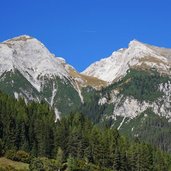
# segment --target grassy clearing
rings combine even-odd
[[[10,160],[4,157],[1,157],[0,160],[0,170],[2,170],[6,171],[4,170],[9,171],[7,170],[11,171],[9,170],[25,171],[28,171],[29,169],[29,165],[25,163],[21,162],[18,162]]]

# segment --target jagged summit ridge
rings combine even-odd
[[[169,69],[170,67],[171,53],[171,49],[166,49],[153,46],[142,43],[136,40],[133,40],[129,43],[128,48],[120,49],[117,51],[113,52],[111,56],[108,57],[94,63],[89,66],[86,70],[82,72],[83,74],[99,78],[110,83],[124,76],[128,70],[129,69],[133,67],[146,68],[155,68],[160,71],[158,72],[170,73]]]

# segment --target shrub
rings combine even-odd
[[[54,161],[56,160],[51,160],[45,157],[40,158],[40,157],[36,158],[33,158],[30,163],[29,167],[30,171],[52,171],[57,170],[60,168],[56,165],[58,164]]]
[[[30,163],[30,157],[29,153],[28,153],[24,151],[20,150],[21,151],[17,151],[15,157],[16,161],[20,161],[26,163]]]
[[[11,160],[14,160],[15,162],[16,158],[16,151],[14,150],[8,150],[7,152],[6,150],[5,157]]]
[[[21,150],[17,151],[13,150],[9,150],[5,153],[5,157],[11,160],[16,161],[20,161],[26,163],[30,163],[30,157],[29,153],[26,152]]]

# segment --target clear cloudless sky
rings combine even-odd
[[[114,51],[123,47],[127,47],[129,42],[134,39],[150,44],[167,47],[171,47],[171,0],[0,0],[0,42],[23,34],[31,35],[44,43],[49,50],[57,56],[65,58],[67,62],[75,67],[78,71],[82,71],[91,63],[108,56]]]

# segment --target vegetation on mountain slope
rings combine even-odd
[[[39,104],[34,102],[26,104],[22,99],[16,100],[0,92],[0,153],[2,157],[5,154],[8,158],[19,161],[24,161],[31,164],[29,165],[30,170],[59,170],[57,169],[66,170],[84,170],[82,171],[91,170],[104,170],[108,171],[112,170],[121,171],[130,170],[134,171],[141,170],[151,170],[162,171],[169,170],[171,165],[171,156],[149,145],[142,143],[138,140],[131,141],[120,135],[116,129],[110,129],[110,127],[99,127],[93,123],[82,114],[76,113],[62,118],[55,123],[55,114],[46,103],[43,102]],[[25,160],[29,157],[30,156],[30,160]]]
[[[91,88],[87,88],[83,89],[84,100],[85,104],[81,106],[81,112],[85,114],[95,122],[101,125],[107,125],[117,129],[120,125],[123,120],[123,116],[116,116],[116,120],[109,116],[116,114],[115,113],[114,108],[116,101],[110,102],[113,97],[112,91],[116,89],[119,93],[115,96],[123,96],[120,104],[122,107],[122,101],[127,97],[136,99],[140,102],[145,101],[152,103],[159,98],[163,98],[164,93],[159,90],[159,85],[164,84],[170,80],[169,76],[161,75],[155,70],[149,70],[145,71],[139,70],[135,70],[131,69],[125,77],[120,81],[98,91]],[[169,118],[167,120],[165,116],[160,116],[154,113],[150,107],[142,113],[137,114],[138,116],[133,119],[126,117],[121,127],[120,126],[120,131],[122,134],[132,138],[138,136],[142,140],[148,143],[155,145],[161,149],[170,153],[171,151],[170,141],[171,137],[170,135],[171,125]],[[107,100],[104,104],[99,105],[99,99],[104,96]]]
[[[24,76],[23,76],[16,68],[14,72],[10,71],[6,72],[0,76],[0,90],[5,93],[11,96],[14,96],[15,93],[18,93],[18,97],[20,93],[24,98],[29,99],[30,96],[30,99],[36,98],[38,96],[38,92]]]
[[[28,101],[39,101],[43,100],[48,102],[49,104],[58,109],[61,113],[63,115],[70,113],[72,111],[76,111],[79,107],[81,105],[81,101],[78,93],[68,79],[63,80],[56,76],[54,76],[50,78],[46,76],[42,77],[39,77],[39,81],[42,82],[40,89],[42,90],[38,91],[20,72],[16,69],[14,72],[12,71],[7,72],[3,74],[0,78],[0,90],[5,93],[16,98],[23,97]]]
[[[145,70],[140,70],[130,69],[125,77],[119,81],[115,83],[114,83],[107,87],[102,89],[102,93],[104,94],[109,93],[114,89],[115,89],[119,90],[120,94],[122,94],[125,96],[131,96],[140,101],[144,101],[143,100],[152,102],[156,100],[164,94],[159,90],[159,86],[161,83],[165,83],[169,81],[171,79],[167,76],[159,74],[156,70],[149,70],[151,71]]]
[[[159,90],[159,86],[161,83],[165,83],[169,81],[170,79],[169,77],[164,75],[160,75],[156,70],[149,71],[135,70],[131,69],[123,79],[106,87],[101,89],[102,90],[96,90],[90,87],[87,87],[82,89],[82,93],[84,98],[84,103],[85,104],[81,105],[80,111],[85,114],[86,114],[96,122],[100,122],[105,114],[106,115],[108,116],[112,115],[114,111],[113,110],[116,102],[114,101],[110,102],[113,97],[112,90],[117,90],[118,92],[117,97],[123,95],[122,99],[124,100],[125,97],[131,97],[138,100],[140,102],[145,101],[149,102],[153,102],[159,98],[163,96],[163,92]],[[106,102],[102,104],[99,104],[99,99],[103,97],[107,98],[106,99]]]
[[[125,119],[125,122],[120,129],[120,132],[125,135],[127,135],[131,139],[135,137],[138,137],[139,139],[144,141],[150,144],[153,144],[164,151],[171,153],[171,124],[169,120],[169,119],[166,118],[161,116],[156,115],[149,107],[148,109],[135,118],[131,120],[128,119],[130,118]],[[118,118],[116,119],[121,121],[124,118]],[[116,124],[112,125],[116,128]]]
[[[147,101],[151,101],[151,102],[156,100],[164,94],[159,90],[159,86],[161,83],[165,83],[169,80],[168,76],[161,76],[158,72],[154,71],[149,72],[147,71],[130,70],[122,82],[127,82],[122,86],[121,93],[124,94],[126,96],[132,96],[140,101],[144,101],[143,100]]]

